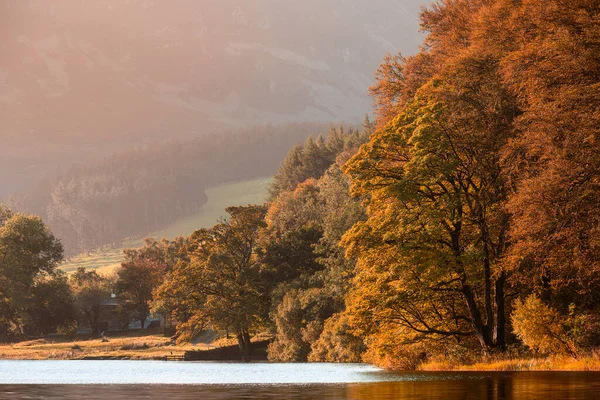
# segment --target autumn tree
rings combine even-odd
[[[555,309],[545,304],[541,299],[534,295],[530,295],[525,301],[517,301],[513,315],[515,333],[524,344],[536,352],[540,352],[544,354],[559,354],[568,353],[575,354],[575,346],[573,338],[569,334],[569,320],[561,317],[560,313]]]
[[[344,310],[344,298],[353,268],[353,260],[346,259],[337,244],[345,231],[363,216],[363,210],[359,203],[349,196],[349,179],[340,171],[340,166],[349,154],[343,153],[338,156],[338,161],[317,179],[310,179],[300,184],[292,191],[283,192],[270,206],[266,216],[267,226],[260,240],[260,252],[263,272],[273,287],[271,291],[271,316],[276,328],[276,338],[269,348],[269,359],[281,361],[307,361],[311,356],[314,360],[331,361],[346,359],[360,359],[360,354],[352,353],[361,346],[348,348],[344,356],[339,346],[326,353],[319,349],[319,356],[312,356],[315,344],[323,334],[324,327],[332,326],[332,331],[327,331],[328,341],[337,340],[341,331],[326,322]],[[343,151],[343,143],[338,150]],[[355,337],[355,341],[362,341]]]
[[[123,250],[125,260],[117,271],[117,278],[115,286],[118,296],[123,302],[121,309],[131,318],[139,320],[143,329],[145,320],[152,311],[163,316],[167,322],[171,321],[173,310],[173,305],[167,301],[168,296],[162,296],[162,302],[155,301],[154,293],[164,281],[167,275],[179,261],[189,261],[187,254],[187,239],[181,236],[172,240],[164,239],[159,240],[152,238],[145,238],[143,246],[139,248]]]
[[[28,335],[44,335],[61,331],[70,332],[75,325],[77,316],[74,304],[74,297],[65,272],[57,271],[54,276],[44,278],[37,280],[33,289],[27,300],[28,304],[26,311],[24,330]]]
[[[182,259],[186,259],[186,238],[179,236],[172,240],[164,238],[159,240],[149,237],[143,239],[143,244],[140,248],[126,249],[123,250],[125,260],[131,262],[139,260],[146,260],[163,265],[167,271],[173,268],[176,263]]]
[[[581,0],[569,1],[552,0],[519,2],[499,1],[494,12],[495,24],[504,26],[493,35],[498,38],[493,45],[504,52],[501,67],[503,82],[517,96],[522,113],[514,123],[521,135],[505,150],[505,165],[515,183],[516,192],[510,199],[509,208],[513,215],[511,234],[514,245],[511,252],[511,266],[527,277],[533,286],[528,290],[536,292],[543,301],[566,317],[572,304],[582,312],[597,313],[600,299],[600,244],[597,239],[600,231],[600,115],[598,108],[600,97],[600,45],[598,25],[600,10],[596,1]]]
[[[501,83],[498,55],[476,45],[472,36],[477,12],[482,11],[485,1],[441,2],[423,13],[423,25],[429,32],[423,52],[431,57],[439,72],[424,81],[420,75],[410,82],[424,82],[411,98],[412,88],[398,89],[403,95],[395,119],[372,135],[371,139],[346,166],[346,172],[353,178],[353,193],[363,197],[369,216],[366,222],[355,225],[344,239],[350,254],[358,257],[357,277],[350,299],[356,323],[364,327],[367,334],[381,334],[381,330],[394,329],[410,343],[432,339],[451,339],[457,342],[474,337],[484,351],[505,348],[506,326],[506,284],[510,276],[502,264],[508,245],[509,213],[505,206],[510,190],[501,165],[501,151],[514,135],[511,123],[518,112],[515,100]]]
[[[311,344],[311,351],[308,357],[308,361],[313,362],[330,362],[351,363],[362,362],[362,356],[366,349],[363,339],[355,333],[355,329],[349,321],[348,314],[339,312],[335,314],[326,320],[322,332],[316,340]]]
[[[210,326],[214,329],[235,334],[245,360],[251,355],[251,333],[263,323],[266,317],[268,300],[260,274],[260,267],[256,260],[256,245],[259,231],[264,225],[265,206],[248,206],[226,208],[230,217],[210,229],[201,229],[193,233],[189,239],[188,253],[191,261],[176,264],[165,283],[157,290],[159,302],[163,296],[170,296],[169,302],[174,305],[176,315],[187,318],[178,326],[178,331]],[[178,295],[184,296],[189,293],[191,298],[172,298]]]

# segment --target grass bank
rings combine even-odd
[[[170,339],[160,335],[148,335],[135,337],[109,337],[106,342],[99,339],[80,340],[56,339],[39,339],[10,344],[0,344],[0,359],[19,360],[75,359],[96,358],[159,359],[169,355],[182,356],[188,350],[207,348],[209,346],[173,345]]]
[[[220,359],[213,356],[220,354],[218,350],[236,346],[238,342],[233,338],[220,338],[208,344],[203,343],[174,345],[169,338],[158,334],[147,334],[149,335],[108,337],[106,342],[99,339],[72,339],[50,338],[0,344],[0,359],[11,360],[69,360],[106,358],[146,360],[166,359],[168,357],[183,358],[186,352],[206,352],[206,357],[200,354],[198,359]],[[492,357],[475,362],[463,364],[446,360],[426,361],[415,368],[420,371],[580,371],[600,371],[600,350],[580,357],[561,356],[526,358]],[[258,335],[251,340],[257,344],[265,342],[272,338],[268,335]],[[388,369],[401,371],[403,367],[392,365],[384,365]],[[231,359],[230,353],[225,352],[225,359]]]
[[[557,356],[534,358],[492,358],[469,364],[456,364],[446,361],[434,361],[421,364],[417,369],[424,371],[600,371],[600,353],[592,353],[579,357]]]
[[[107,337],[106,340],[98,339],[47,338],[10,343],[0,343],[0,359],[9,360],[70,360],[93,359],[119,359],[152,360],[171,358],[183,358],[186,352],[205,353],[210,354],[215,353],[215,350],[231,348],[237,346],[237,341],[233,338],[218,338],[210,343],[186,344],[173,344],[169,338],[159,334],[146,334],[148,335]],[[271,338],[267,335],[258,335],[252,338],[253,343],[263,343]],[[225,356],[230,357],[231,350]],[[216,360],[215,356],[210,356]]]

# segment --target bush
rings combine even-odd
[[[364,341],[354,334],[346,315],[340,313],[333,316],[326,321],[323,331],[318,339],[312,346],[312,351],[308,357],[308,361],[319,362],[360,362],[365,349]]]
[[[569,317],[564,317],[556,310],[545,304],[536,295],[531,295],[524,302],[520,300],[516,302],[512,318],[514,332],[522,342],[536,352],[547,354],[556,354],[575,353],[575,345],[573,339],[569,333]]]
[[[148,344],[144,343],[132,343],[128,344],[125,344],[120,347],[120,350],[144,350],[149,348]]]
[[[600,346],[600,318],[597,312],[588,312],[582,313],[577,310],[573,304],[569,309],[569,317],[567,321],[570,337],[571,337],[575,347],[579,351],[590,351]]]
[[[310,345],[303,340],[302,329],[304,318],[304,310],[297,291],[291,291],[283,297],[282,302],[278,305],[274,318],[277,328],[277,334],[276,338],[268,347],[268,356],[270,361],[291,362],[300,362],[305,361],[310,350]]]

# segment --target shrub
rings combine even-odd
[[[128,344],[125,344],[120,347],[120,350],[144,350],[149,348],[148,344],[144,343],[132,343]]]
[[[355,335],[349,323],[348,318],[345,314],[336,314],[326,321],[323,331],[318,339],[312,346],[312,350],[308,358],[309,361],[326,362],[360,362],[365,349],[364,341]]]
[[[536,295],[531,295],[524,301],[518,300],[515,305],[514,311],[512,315],[512,320],[514,332],[522,342],[536,352],[547,354],[559,354],[569,353],[573,354],[575,351],[575,346],[569,331],[569,317],[564,317],[555,309],[545,304]]]

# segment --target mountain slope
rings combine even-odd
[[[16,173],[26,176],[31,172],[94,154],[110,152],[121,146],[167,137],[192,136],[211,131],[264,123],[278,123],[294,121],[355,121],[372,108],[366,92],[376,67],[387,52],[414,52],[420,40],[417,18],[420,5],[429,1],[390,0],[302,0],[185,0],[163,1],[141,0],[52,0],[0,0],[0,121],[1,159],[12,159],[0,165],[0,183],[17,184]]]

